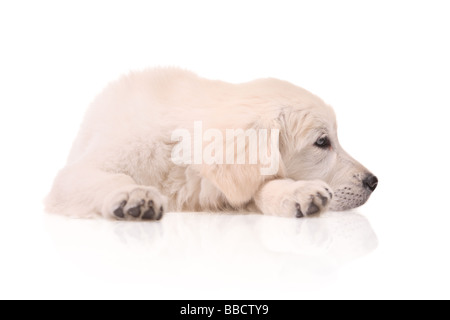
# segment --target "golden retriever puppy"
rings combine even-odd
[[[287,82],[274,79],[264,79],[242,84],[234,84],[203,79],[190,72],[177,69],[152,69],[130,74],[111,84],[96,98],[88,110],[65,167],[58,174],[46,202],[46,209],[51,212],[80,217],[102,216],[108,218],[128,220],[159,220],[165,211],[256,211],[264,214],[288,217],[303,217],[328,210],[347,210],[364,204],[377,186],[377,178],[345,152],[338,142],[335,115],[332,109],[316,96]]]

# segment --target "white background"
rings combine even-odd
[[[0,110],[1,149],[0,298],[212,298],[235,299],[285,298],[449,298],[450,243],[448,197],[448,110],[450,106],[450,9],[446,1],[128,1],[0,1]],[[42,202],[58,169],[62,167],[86,107],[107,82],[130,70],[162,65],[179,66],[192,70],[205,77],[235,82],[270,76],[287,80],[316,93],[335,108],[338,118],[341,142],[348,152],[379,176],[379,187],[367,204],[354,212],[329,214],[317,219],[292,220],[253,216],[168,214],[161,223],[117,223],[102,221],[71,220],[43,214]]]

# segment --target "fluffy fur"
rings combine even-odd
[[[342,149],[337,139],[335,115],[332,109],[316,96],[287,82],[274,79],[264,79],[242,84],[233,84],[203,79],[190,72],[177,69],[153,69],[130,74],[111,84],[96,98],[88,110],[65,167],[58,174],[46,202],[46,210],[72,216],[87,217],[98,215],[118,219],[160,219],[164,211],[189,211],[250,210],[278,216],[299,217],[328,210],[346,210],[363,204],[372,193],[363,183],[369,172]],[[201,120],[205,128],[230,129],[280,129],[280,145],[278,150],[280,161],[278,173],[270,176],[260,175],[260,165],[175,165],[170,158],[175,142],[170,139],[175,129],[184,128],[192,131],[194,122]],[[316,146],[317,139],[327,136],[331,144],[326,149]]]

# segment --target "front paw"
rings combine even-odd
[[[160,220],[167,208],[167,198],[160,193],[156,188],[140,186],[128,186],[120,190],[119,190],[109,195],[105,201],[102,212],[104,216],[120,220]]]
[[[331,192],[329,187],[319,187],[317,188],[317,192],[310,190],[313,192],[308,195],[306,200],[303,198],[306,198],[302,195],[295,204],[295,217],[300,218],[307,216],[324,212],[328,209],[329,204],[333,196],[332,192]]]
[[[321,181],[297,181],[292,187],[292,194],[287,194],[282,206],[287,210],[290,211],[292,215],[298,218],[302,218],[306,216],[317,214],[327,211],[333,195],[330,187],[325,183]]]
[[[324,212],[328,209],[330,203],[333,196],[332,189],[324,182],[319,180],[309,181],[295,181],[287,179],[270,181],[261,191],[255,199],[256,204],[264,214],[286,217],[293,217],[302,218],[307,216]]]

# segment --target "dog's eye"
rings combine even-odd
[[[326,136],[324,136],[320,138],[315,142],[315,146],[325,149],[330,147],[331,144],[328,137]]]

